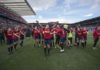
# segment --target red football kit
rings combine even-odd
[[[13,39],[15,40],[19,38],[20,36],[20,31],[18,30],[19,31],[14,30],[13,33]]]
[[[82,31],[80,30],[77,31],[78,38],[82,39],[83,38],[82,33]]]
[[[60,38],[65,38],[66,36],[66,31],[65,33],[64,29],[61,29]]]
[[[38,37],[40,34],[40,30],[38,29],[33,29],[32,33],[33,31],[33,36],[36,37]]]
[[[43,31],[43,35],[44,39],[51,39],[52,37],[51,33],[49,28],[45,28]]]
[[[57,27],[55,30],[57,36],[58,35],[60,38],[62,31],[62,29]]]
[[[7,31],[6,36],[6,38],[11,40],[12,38],[13,40],[13,31],[11,30],[12,31]]]
[[[93,38],[95,39],[99,37],[100,35],[100,30],[94,30],[93,33]]]
[[[87,30],[82,29],[82,35],[84,39],[87,39]]]

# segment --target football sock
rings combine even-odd
[[[11,54],[13,50],[13,46],[11,46]]]
[[[44,48],[44,52],[45,56],[47,55],[46,50],[46,48]]]

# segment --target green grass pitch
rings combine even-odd
[[[92,37],[89,37],[88,39],[88,43],[86,48],[81,48],[83,47],[78,48],[72,47],[71,49],[67,49],[65,46],[65,52],[60,54],[59,49],[57,49],[53,48],[51,51],[51,55],[47,57],[44,56],[43,48],[41,47],[33,47],[33,42],[32,38],[29,38],[25,39],[24,47],[23,48],[19,47],[18,46],[16,53],[15,51],[12,55],[8,55],[7,50],[7,49],[6,45],[1,46],[0,44],[0,70],[100,70],[100,41],[98,42],[97,49],[95,50],[92,49],[93,41]]]

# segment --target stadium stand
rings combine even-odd
[[[100,17],[95,17],[97,18],[94,18],[82,21],[72,24],[70,25],[73,27],[79,26],[83,27],[87,27],[88,30],[93,30],[96,26],[100,26]]]
[[[78,22],[72,25],[75,25],[73,26],[77,25],[86,26],[91,26],[89,25],[93,26],[96,25],[100,25],[100,17],[95,17],[97,18],[94,18],[82,21]]]
[[[0,4],[0,27],[6,26],[8,26],[6,27],[13,26],[21,24],[26,24],[27,22],[19,15],[10,9],[5,6]]]

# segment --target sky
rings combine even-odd
[[[42,23],[51,22],[59,21],[61,23],[70,23],[70,24],[74,23],[88,19],[89,19],[100,16],[100,0],[27,0],[31,6],[32,8],[36,13],[36,15],[24,16],[23,17],[26,21],[30,23],[35,22],[37,21],[35,20],[39,20],[39,22],[44,22]]]

